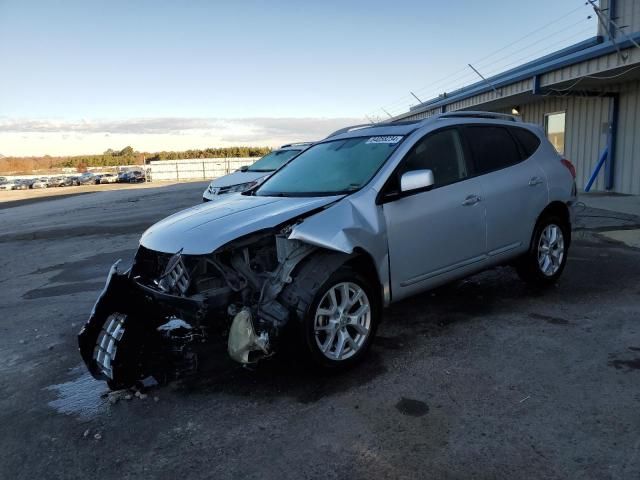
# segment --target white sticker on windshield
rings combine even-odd
[[[403,137],[401,136],[378,136],[376,137],[372,137],[368,140],[367,140],[366,144],[395,144],[399,142]]]

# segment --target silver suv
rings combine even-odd
[[[236,171],[227,175],[212,180],[203,194],[203,202],[223,200],[227,195],[235,193],[241,193],[254,187],[276,170],[285,164],[298,154],[312,145],[312,142],[301,142],[284,145],[278,149],[271,152],[261,158],[251,165],[242,167]]]
[[[132,270],[120,274],[115,264],[104,291],[80,336],[80,350],[92,374],[119,388],[147,375],[162,376],[158,369],[184,375],[195,366],[196,347],[219,337],[225,341],[230,357],[246,365],[271,355],[287,343],[296,345],[314,364],[332,369],[348,366],[362,359],[371,344],[385,305],[499,264],[512,264],[524,280],[543,286],[555,283],[565,267],[571,236],[571,209],[576,199],[575,174],[572,164],[558,155],[538,126],[521,123],[515,117],[482,112],[440,114],[425,120],[372,125],[343,129],[309,148],[257,187],[224,201],[201,205],[178,213],[152,226],[143,234]]]

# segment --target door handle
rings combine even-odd
[[[537,176],[535,176],[531,178],[528,185],[531,186],[536,186],[543,183],[543,179]]]
[[[471,206],[476,204],[480,202],[481,201],[481,197],[477,195],[468,195],[461,205],[466,206]]]

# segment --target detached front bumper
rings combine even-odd
[[[197,317],[206,314],[207,304],[202,300],[175,296],[160,292],[139,283],[131,277],[130,272],[119,273],[118,268],[119,260],[109,270],[105,286],[98,298],[88,320],[78,334],[78,343],[81,356],[89,371],[94,378],[107,381],[117,385],[125,385],[133,383],[143,376],[150,375],[158,365],[165,365],[172,355],[170,340],[173,333],[159,327],[178,315]]]
[[[128,341],[135,332],[140,330],[139,326],[135,325],[139,312],[139,303],[141,298],[137,290],[133,288],[128,272],[122,273],[118,271],[119,260],[110,268],[105,285],[96,302],[87,321],[78,334],[78,346],[83,360],[92,376],[99,380],[114,380],[115,372],[124,366],[124,351],[121,347],[126,335]]]

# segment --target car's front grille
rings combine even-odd
[[[176,259],[172,259],[168,271],[165,271],[157,284],[166,292],[173,293],[179,293],[183,296],[187,291],[190,284],[190,277],[180,255],[181,254],[175,254]]]
[[[135,263],[132,270],[132,276],[138,281],[143,284],[163,291],[168,293],[185,295],[191,283],[191,275],[196,267],[198,260],[197,256],[181,255],[180,252],[172,254],[157,252],[140,246],[135,259]]]

